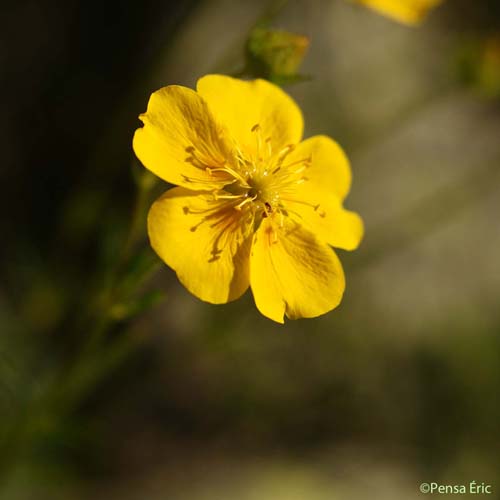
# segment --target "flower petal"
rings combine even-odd
[[[260,312],[267,317],[277,322],[284,323],[284,314],[291,319],[315,317],[330,311],[340,303],[345,287],[345,278],[340,262],[332,249],[318,241],[313,234],[292,221],[285,219],[283,226],[274,221],[272,217],[266,217],[262,222],[254,237],[250,262],[250,282],[256,305]]]
[[[348,159],[338,144],[330,138],[325,136],[315,136],[301,143],[289,156],[285,165],[295,164],[301,166],[304,159],[310,159],[310,165],[305,172],[306,181],[300,184],[291,184],[281,194],[280,198],[289,215],[312,232],[321,240],[335,247],[351,250],[355,249],[359,244],[364,233],[362,220],[356,213],[345,210],[342,206],[342,201],[349,191],[351,180],[351,172]]]
[[[151,95],[146,112],[139,117],[144,122],[144,127],[136,130],[133,141],[134,151],[144,166],[167,182],[196,190],[220,186],[227,182],[230,176],[224,172],[210,172],[207,168],[219,168],[223,166],[228,156],[229,147],[224,137],[224,131],[216,122],[206,103],[195,91],[182,86],[172,85],[158,90]]]
[[[251,236],[247,228],[251,221],[244,219],[249,216],[220,201],[215,201],[211,194],[195,192],[182,188],[173,188],[164,193],[151,207],[148,217],[148,231],[152,247],[168,266],[175,270],[180,281],[190,292],[202,300],[213,303],[225,303],[241,296],[249,286],[249,256],[251,244]]]
[[[284,167],[292,163],[300,163],[301,160],[310,159],[310,165],[304,174],[308,180],[299,186],[302,191],[314,192],[314,196],[335,195],[342,200],[347,196],[351,185],[351,170],[348,158],[340,146],[334,140],[327,136],[319,135],[310,138],[300,143],[287,157]]]
[[[440,4],[444,0],[354,0],[360,3],[402,23],[410,25],[416,25],[421,22],[429,10]]]
[[[238,145],[248,152],[256,149],[256,135],[252,130],[258,123],[264,140],[270,137],[270,144],[275,152],[289,144],[296,144],[301,140],[303,131],[303,118],[300,110],[292,98],[277,86],[265,80],[260,79],[249,81],[245,81],[221,75],[207,75],[197,81],[197,91],[207,102],[212,112],[221,123],[225,125]]]
[[[362,239],[364,232],[364,227],[362,219],[357,213],[344,209],[338,199],[331,196],[330,197],[321,199],[321,203],[317,205],[317,199],[313,198],[308,201],[304,196],[300,199],[287,201],[284,205],[290,216],[306,228],[315,234],[317,238],[335,247],[347,250],[353,250],[358,247]]]

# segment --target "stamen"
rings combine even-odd
[[[188,176],[184,174],[181,174],[181,175],[185,182],[191,183],[195,183],[206,184],[212,186],[215,184],[220,184],[221,186],[229,184],[228,183],[228,181],[224,179],[216,179],[210,180],[210,179],[194,177]]]
[[[219,168],[212,168],[211,167],[210,172],[222,172],[230,174],[233,178],[241,183],[243,187],[247,187],[250,188],[247,183],[246,180],[238,172],[231,168],[226,165],[226,166]]]
[[[272,139],[271,137],[267,137],[265,140],[266,145],[267,147],[268,155],[269,159],[272,155],[272,145],[271,143]]]
[[[302,159],[298,160],[297,160],[291,163],[284,165],[284,167],[288,169],[289,168],[296,165],[303,165],[302,170],[304,170],[310,167],[311,165],[311,157],[310,157]]]
[[[195,232],[198,228],[204,221],[203,219],[202,221],[201,221],[197,224],[194,226],[190,227],[190,231],[193,232]]]
[[[248,218],[243,219],[243,216],[234,217],[234,213],[229,213],[227,216],[222,218],[211,225],[212,229],[220,225],[219,233],[213,243],[211,254],[212,256],[208,262],[213,262],[219,259],[224,249],[231,248],[235,240],[237,244],[241,243],[249,234],[253,220],[253,214]],[[234,237],[236,232],[236,238]]]
[[[218,194],[218,192],[214,192],[213,195],[214,200],[234,200],[239,199],[245,196],[246,195],[239,194],[241,195],[223,194]]]
[[[204,169],[208,168],[207,167],[207,161],[203,161],[205,160],[199,156],[199,151],[196,150],[194,146],[189,146],[185,148],[186,152],[191,155],[186,158],[185,159],[186,162],[190,163],[197,168]]]
[[[291,144],[289,144],[277,153],[276,158],[275,167],[272,172],[273,176],[274,175],[280,170],[283,163],[286,158],[295,148],[295,146]]]
[[[279,213],[280,217],[280,227],[283,228],[284,226],[284,214],[280,209]]]
[[[278,153],[278,157],[281,158],[285,158],[289,153],[295,149],[295,145],[293,144],[288,144]]]
[[[271,239],[271,244],[277,244],[278,242],[278,235],[277,231],[273,228],[271,232],[272,240]]]
[[[262,130],[260,126],[261,125],[257,123],[251,128],[251,132],[256,134],[256,159],[257,163],[261,165],[264,161],[264,158],[262,154]]]
[[[249,203],[254,202],[257,197],[258,196],[255,196],[251,197],[246,197],[243,201],[233,207],[237,210],[240,211],[241,211],[244,206]]]
[[[319,216],[323,218],[327,215],[325,211],[323,210],[319,210],[321,206],[322,205],[318,204],[315,205],[311,203],[300,200],[298,200],[293,198],[283,197],[282,195],[281,200],[303,205],[307,206],[311,208],[316,212],[317,212]]]

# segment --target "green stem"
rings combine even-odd
[[[130,257],[134,247],[143,234],[143,224],[145,217],[145,213],[150,201],[150,194],[156,183],[156,178],[152,180],[148,172],[142,172],[137,183],[138,189],[135,200],[128,233],[126,238],[122,255],[122,262],[126,262]]]
[[[29,452],[31,446],[41,434],[55,429],[100,380],[104,378],[134,351],[140,339],[131,337],[125,333],[110,342],[103,349],[102,342],[106,335],[119,322],[111,314],[112,307],[121,301],[120,281],[126,273],[134,248],[143,235],[142,224],[150,193],[154,184],[145,181],[137,183],[137,192],[130,223],[121,254],[117,259],[116,264],[103,285],[104,290],[89,319],[93,324],[76,358],[72,362],[70,367],[64,367],[61,373],[54,373],[45,383],[46,387],[41,394],[33,394],[21,407],[11,421],[6,423],[2,438],[3,455],[0,459],[0,477],[4,478],[24,452]],[[149,273],[149,268],[142,271]]]

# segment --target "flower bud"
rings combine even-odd
[[[304,79],[306,78],[298,73],[299,68],[308,49],[310,41],[308,37],[303,35],[291,33],[286,31],[270,29],[262,26],[257,26],[251,32],[246,47],[247,66],[246,70],[251,76],[265,78],[279,84],[290,83]]]

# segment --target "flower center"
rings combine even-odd
[[[249,177],[247,182],[250,187],[247,192],[247,196],[254,199],[256,202],[267,203],[271,205],[275,205],[279,203],[279,194],[277,190],[273,188],[272,179],[268,179],[269,175],[263,174],[265,175]]]
[[[281,202],[281,196],[286,194],[299,184],[308,180],[303,174],[310,164],[311,158],[303,158],[296,161],[287,161],[290,154],[295,149],[294,145],[290,144],[277,151],[273,150],[271,137],[264,138],[260,124],[255,124],[251,130],[255,135],[255,145],[248,154],[243,153],[239,147],[235,147],[235,157],[237,168],[231,172],[234,180],[223,188],[234,199],[238,198],[239,202],[235,205],[235,209],[251,208],[258,215],[268,215],[273,212],[278,212],[282,209]],[[218,199],[223,199],[222,195],[216,195]]]
[[[217,167],[204,167],[205,170],[214,175],[221,173],[227,176],[227,183],[212,192],[214,206],[208,210],[199,212],[203,217],[199,223],[190,230],[195,231],[200,224],[218,219],[225,220],[240,221],[249,231],[251,227],[258,227],[263,217],[275,217],[281,227],[284,223],[284,218],[292,213],[289,209],[285,209],[283,202],[295,197],[295,192],[297,187],[308,180],[304,173],[311,164],[311,157],[295,159],[290,159],[289,155],[294,151],[296,145],[290,144],[279,150],[273,150],[271,137],[264,138],[260,124],[255,124],[251,130],[255,135],[255,146],[244,153],[238,145],[234,145],[234,158]],[[302,202],[317,211],[319,207],[306,202]],[[195,152],[186,151],[190,153],[189,162],[195,156]],[[190,209],[186,207],[186,213],[198,213]],[[235,218],[236,212],[241,215]]]

